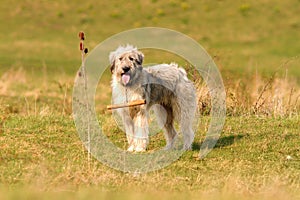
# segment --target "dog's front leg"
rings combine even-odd
[[[129,146],[127,150],[127,151],[131,151],[130,152],[134,151],[134,140],[133,142],[134,136],[134,124],[133,120],[130,116],[128,112],[126,112],[123,110],[122,114],[121,112],[122,119],[124,126],[126,134],[127,139]]]
[[[134,146],[134,150],[137,152],[142,152],[146,150],[147,145],[149,141],[149,137],[148,122],[148,117],[146,111],[142,109],[137,114],[134,121],[134,128],[135,132],[133,142]]]

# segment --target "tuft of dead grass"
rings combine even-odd
[[[225,87],[227,96],[226,101],[227,115],[233,116],[246,115],[258,115],[278,117],[290,116],[298,116],[300,109],[300,87],[295,78],[280,77],[275,75],[266,79],[256,74],[253,78],[249,79],[225,80]],[[198,104],[199,111],[202,115],[206,115],[210,113],[211,105],[211,101],[209,91],[201,77],[195,77],[194,82],[197,90]]]
[[[227,115],[231,116],[250,115],[257,115],[278,117],[295,116],[299,116],[300,106],[300,87],[295,78],[289,77],[286,72],[286,76],[280,76],[275,73],[272,76],[265,78],[260,75],[256,74],[249,78],[240,78],[233,80],[224,80],[225,87],[227,96],[226,100],[227,110]],[[29,76],[23,68],[12,68],[6,71],[0,78],[0,95],[9,98],[13,98],[18,97],[18,103],[10,103],[3,105],[8,112],[30,115],[37,115],[46,116],[58,111],[68,115],[72,113],[72,103],[71,96],[73,81],[70,77],[62,77],[52,81],[48,79],[47,72],[43,72],[42,80],[37,79],[29,82]],[[190,66],[186,68],[189,75],[195,85],[197,90],[198,106],[199,112],[203,115],[209,115],[211,108],[211,100],[209,91],[201,76]],[[107,90],[110,80],[108,75],[101,83],[99,87],[100,92],[96,93],[96,110],[101,113],[105,113],[105,105],[110,102],[110,94]],[[47,83],[39,84],[43,80],[47,80]],[[44,99],[49,99],[49,101],[46,104]]]
[[[0,78],[0,95],[4,95],[8,93],[11,93],[11,87],[17,84],[26,84],[27,82],[27,78],[25,70],[24,71],[23,67],[16,68],[18,69],[12,68],[10,69],[5,72],[4,73]]]
[[[13,67],[3,73],[0,78],[0,109],[6,114],[13,114],[38,116],[37,115],[44,117],[58,113],[64,115],[70,115],[72,112],[72,93],[73,77],[66,77],[65,75],[56,77],[54,80],[49,78],[45,69],[41,76],[27,74],[29,73],[21,67],[17,68]]]

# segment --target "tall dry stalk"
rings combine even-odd
[[[89,99],[88,96],[87,77],[87,71],[85,65],[85,56],[88,52],[88,49],[84,47],[85,33],[82,31],[79,32],[80,43],[79,47],[81,52],[81,57],[82,63],[81,65],[83,74],[82,75],[84,78],[84,93],[86,106],[86,110],[89,111],[90,111]],[[91,137],[90,130],[91,132],[90,125],[91,121],[90,116],[90,114],[87,114],[87,126],[88,142],[87,146],[88,150],[88,163],[90,168],[91,154],[90,156],[91,150]]]

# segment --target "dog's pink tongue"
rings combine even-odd
[[[130,79],[130,76],[126,74],[122,75],[122,81],[124,85],[127,85]]]

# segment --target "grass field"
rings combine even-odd
[[[54,1],[29,1],[3,0],[0,7],[0,146],[0,199],[75,199],[151,199],[157,197],[173,199],[285,199],[300,198],[300,35],[299,0],[276,1],[212,1],[180,0],[159,1],[155,0],[135,1]],[[227,95],[227,113],[226,122],[220,138],[214,149],[202,160],[195,159],[206,133],[210,119],[210,97],[205,85],[199,82],[200,78],[189,71],[189,76],[197,83],[200,101],[201,121],[192,151],[185,152],[180,159],[164,169],[146,174],[134,175],[114,170],[89,157],[77,133],[72,116],[72,95],[73,83],[81,62],[77,34],[82,29],[87,35],[86,45],[91,50],[100,42],[116,33],[130,29],[144,26],[157,26],[177,30],[191,37],[201,44],[214,59],[222,75]],[[108,70],[102,78],[96,93],[96,112],[108,135],[115,144],[126,149],[124,135],[113,122],[109,113],[105,112],[105,107],[110,101],[109,83],[110,75]],[[173,55],[162,55],[146,50],[146,62],[162,62],[175,60],[184,66],[189,64]],[[159,148],[163,143],[162,133],[152,138],[149,149]]]

